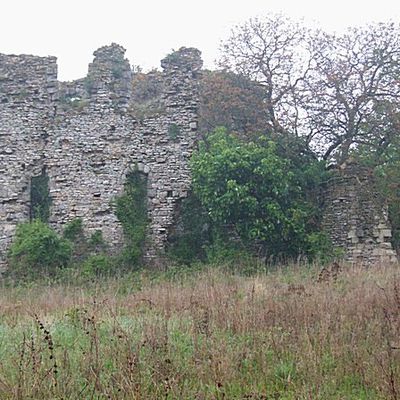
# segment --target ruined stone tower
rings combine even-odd
[[[186,196],[190,183],[188,161],[195,144],[197,132],[198,80],[202,63],[199,50],[191,48],[183,48],[162,59],[163,111],[138,121],[129,111],[132,77],[129,61],[124,58],[125,51],[120,45],[113,44],[99,49],[94,53],[95,58],[90,65],[87,77],[73,82],[62,83],[57,81],[57,66],[55,57],[0,55],[0,260],[4,258],[18,223],[29,220],[31,179],[45,170],[49,178],[50,196],[52,200],[50,222],[60,232],[64,224],[80,216],[88,233],[101,229],[104,239],[115,249],[123,243],[121,227],[113,211],[113,199],[122,193],[126,176],[135,167],[147,175],[148,189],[149,231],[146,258],[152,260],[163,254],[169,228],[173,221],[175,201]]]
[[[350,162],[345,168],[340,170],[327,184],[327,189],[325,195],[325,202],[323,222],[323,227],[330,237],[335,247],[342,249],[346,260],[353,263],[359,263],[365,265],[370,265],[376,263],[382,263],[393,262],[397,260],[396,254],[391,245],[391,230],[388,218],[387,205],[385,200],[378,192],[371,169]]]

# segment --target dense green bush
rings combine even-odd
[[[330,238],[325,232],[321,231],[315,231],[317,232],[312,232],[307,235],[307,247],[305,252],[308,256],[310,260],[319,262],[323,264],[330,262],[335,259],[341,259],[344,255],[342,249],[334,247]]]
[[[89,278],[101,277],[110,275],[113,271],[114,268],[113,261],[110,257],[105,254],[95,254],[90,256],[81,264],[80,269],[81,272],[84,277]]]
[[[209,215],[214,232],[230,237],[245,248],[254,248],[268,257],[296,257],[301,254],[307,254],[310,247],[309,234],[318,230],[318,198],[310,198],[307,193],[307,185],[313,189],[317,186],[316,181],[320,180],[322,167],[320,163],[305,156],[297,155],[291,159],[279,153],[277,143],[261,138],[256,142],[245,142],[229,134],[223,129],[217,129],[199,148],[194,154],[191,162],[194,192]],[[315,253],[315,240],[313,241],[313,252]]]
[[[90,256],[106,252],[107,248],[107,244],[104,241],[101,230],[97,230],[92,233],[90,237],[86,237],[83,227],[83,222],[81,218],[75,218],[66,224],[63,231],[63,237],[68,240],[73,244],[72,263],[78,265],[83,263]]]
[[[25,277],[41,275],[43,274],[48,275],[54,274],[57,269],[66,266],[70,260],[72,252],[72,246],[71,242],[61,237],[43,222],[39,220],[31,221],[33,222],[20,224],[17,228],[14,240],[9,250],[8,256],[10,269],[9,270],[10,274],[16,277]]]
[[[91,248],[95,250],[104,250],[107,248],[107,244],[105,241],[101,230],[97,230],[93,232],[88,240],[88,243]]]
[[[63,232],[63,237],[68,240],[72,242],[74,242],[80,239],[84,236],[83,227],[83,222],[81,218],[74,218],[74,219],[65,225]]]
[[[18,225],[15,237],[8,254],[9,265],[8,276],[18,280],[26,278],[33,279],[44,277],[64,281],[68,281],[72,276],[87,279],[111,274],[115,272],[116,265],[113,258],[106,253],[107,247],[102,237],[101,231],[95,231],[88,239],[84,233],[81,219],[77,218],[66,224],[62,237],[61,237],[42,221],[36,220]]]

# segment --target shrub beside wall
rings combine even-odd
[[[35,220],[31,222],[20,224],[17,228],[14,240],[8,253],[10,274],[16,277],[25,277],[41,275],[51,275],[55,273],[58,268],[65,267],[69,263],[72,253],[72,246],[71,242],[61,237],[42,221]]]

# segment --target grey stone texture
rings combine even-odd
[[[189,158],[194,148],[197,136],[198,83],[202,65],[199,51],[192,48],[181,48],[161,61],[164,92],[162,96],[163,109],[155,115],[139,120],[130,113],[132,74],[129,62],[124,57],[125,50],[116,44],[99,48],[85,78],[71,82],[58,82],[56,59],[52,57],[39,57],[27,55],[0,55],[0,260],[4,263],[6,253],[18,223],[29,220],[31,178],[45,170],[49,177],[50,196],[52,200],[50,224],[61,232],[66,223],[77,217],[82,217],[87,234],[100,229],[106,241],[116,250],[123,244],[122,229],[113,211],[113,199],[122,193],[127,173],[136,167],[148,177],[149,232],[145,255],[149,263],[162,258],[167,238],[167,232],[173,221],[174,207],[178,199],[185,197],[190,185]]]
[[[350,161],[347,165],[337,170],[335,176],[327,183],[323,219],[323,227],[330,237],[335,247],[343,249],[345,258],[348,262],[365,265],[393,262],[397,262],[397,256],[391,245],[391,229],[388,217],[387,204],[385,198],[378,192],[375,179],[370,168],[360,166]]]

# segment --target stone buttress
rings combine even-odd
[[[397,258],[391,244],[391,229],[388,217],[386,200],[378,192],[372,170],[350,162],[346,167],[342,169],[328,182],[325,197],[324,215],[322,224],[324,229],[329,235],[335,248],[342,249],[346,261],[364,265],[370,265],[377,263],[395,262]]]

